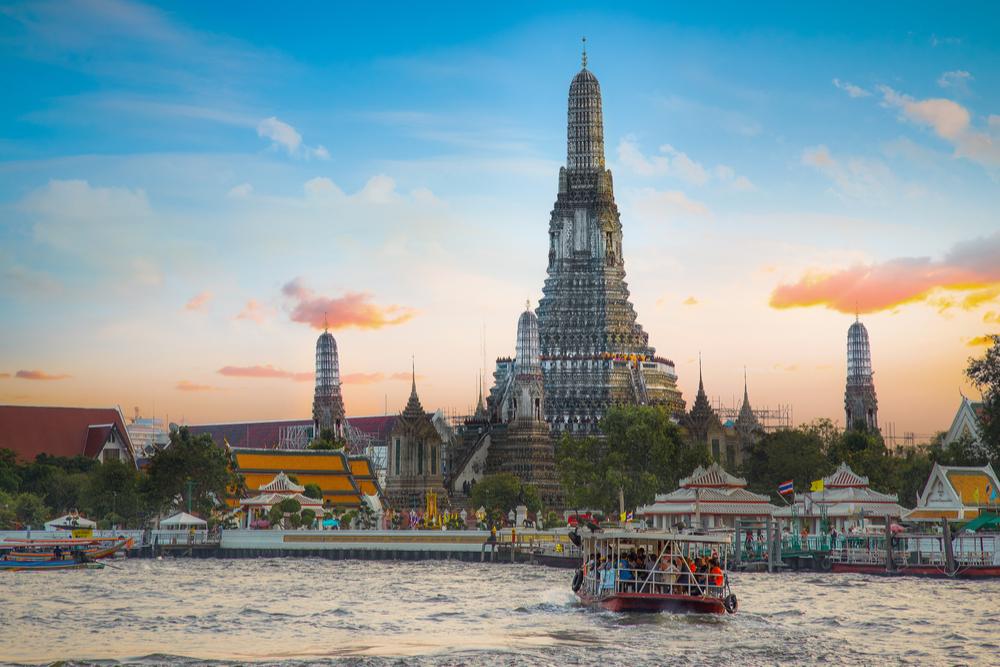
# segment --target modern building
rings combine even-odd
[[[849,327],[847,343],[847,376],[845,396],[846,430],[853,429],[855,419],[862,419],[869,431],[878,431],[878,403],[874,384],[869,337],[866,327],[858,319]]]
[[[668,494],[657,494],[652,504],[638,508],[634,513],[641,521],[651,520],[655,529],[668,530],[680,523],[690,526],[710,529],[723,527],[734,528],[738,519],[760,521],[768,519],[776,508],[767,496],[746,490],[746,480],[729,474],[716,463],[707,469],[699,467],[688,477],[681,480],[678,490]]]
[[[995,511],[1000,505],[1000,492],[997,488],[1000,481],[991,465],[976,467],[942,466],[935,463],[922,493],[917,497],[917,507],[905,514],[904,519],[908,521],[938,522],[943,518],[956,521],[968,521],[978,517],[981,509],[990,509]]]
[[[387,440],[386,496],[391,509],[396,512],[426,507],[426,493],[438,493],[438,506],[445,505],[446,497],[442,462],[443,442],[441,435],[421,405],[416,391],[414,371],[411,393],[407,405],[394,424]]]
[[[313,407],[313,423],[316,436],[321,436],[324,429],[331,430],[336,440],[346,440],[345,426],[346,422],[345,409],[341,391],[338,351],[335,339],[328,331],[328,324],[324,320],[324,333],[319,336],[316,345],[316,358],[315,389]]]
[[[824,519],[829,530],[834,528],[840,533],[848,532],[851,527],[883,527],[887,521],[900,518],[906,510],[898,504],[898,497],[894,494],[883,494],[869,488],[868,478],[857,474],[843,461],[833,474],[824,478],[822,490],[795,495],[792,506],[779,507],[772,515],[776,518],[782,519],[785,525],[794,524],[798,531],[805,529],[814,534],[823,532]]]
[[[550,218],[547,276],[537,311],[540,335],[541,366],[544,378],[546,419],[555,438],[561,431],[600,436],[598,424],[610,407],[619,404],[665,405],[671,412],[682,412],[686,406],[677,388],[674,363],[655,354],[629,300],[622,248],[622,225],[614,197],[611,171],[605,168],[601,90],[597,79],[586,67],[586,57],[583,68],[573,79],[569,89],[566,166],[560,168],[557,198]]]
[[[24,461],[34,461],[40,453],[55,457],[70,457],[81,455],[103,462],[114,459],[119,459],[136,466],[133,446],[120,407],[96,408],[0,405],[0,448],[13,449]]]

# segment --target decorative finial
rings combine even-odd
[[[585,69],[587,65],[586,44],[585,45],[586,39],[587,38],[583,37],[583,53],[582,64]]]
[[[328,327],[327,313],[325,312],[324,312],[324,333],[328,332],[329,325]]]
[[[526,302],[526,310],[529,310],[530,312],[530,299],[527,299]]]

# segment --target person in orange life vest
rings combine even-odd
[[[709,573],[710,575],[710,580],[713,585],[719,587],[723,586],[724,574],[716,557],[712,557],[709,561],[710,569]]]

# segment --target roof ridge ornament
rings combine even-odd
[[[583,38],[583,52],[582,63],[584,70],[587,66],[586,43],[586,39],[584,36]]]

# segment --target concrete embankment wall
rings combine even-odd
[[[321,558],[335,560],[455,560],[472,561],[510,559],[510,547],[501,545],[490,545],[483,546],[490,534],[486,531],[291,531],[269,530],[223,530],[219,545],[187,545],[180,541],[176,544],[163,544],[156,548],[155,555],[171,555],[198,558]]]

